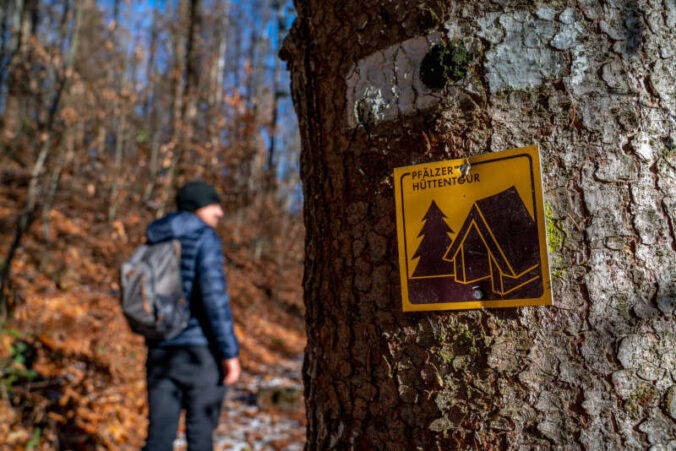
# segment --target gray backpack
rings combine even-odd
[[[167,340],[179,334],[186,326],[190,315],[183,292],[180,268],[180,243],[177,239],[154,244],[145,244],[137,247],[130,259],[121,265],[121,303],[124,314],[132,330],[152,340]]]

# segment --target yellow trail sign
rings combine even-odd
[[[548,261],[539,152],[537,145],[463,159],[442,161],[398,168],[394,169],[399,258],[403,311],[461,309],[539,305],[551,305],[551,285]]]

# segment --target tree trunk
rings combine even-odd
[[[119,107],[120,109],[119,123],[116,136],[116,141],[113,171],[110,194],[108,214],[108,220],[111,224],[115,219],[120,202],[119,195],[119,191],[122,174],[124,153],[126,143],[127,127],[126,99],[121,98]]]
[[[224,0],[218,4],[218,10],[219,17],[216,22],[215,39],[215,64],[212,65],[210,77],[211,79],[211,87],[209,95],[209,103],[211,108],[218,111],[222,105],[224,89],[223,82],[225,72],[226,54],[228,33],[230,22],[229,18],[230,10],[230,0]]]
[[[252,21],[249,46],[248,49],[248,64],[249,64],[246,83],[247,101],[247,109],[255,113],[257,106],[257,97],[256,99],[257,88],[255,84],[258,79],[254,72],[256,67],[257,53],[260,39],[258,25],[256,21],[257,14],[255,14]],[[254,6],[254,11],[261,9],[265,10],[265,6],[257,2]]]
[[[151,144],[149,170],[149,177],[146,184],[143,197],[144,202],[148,202],[152,196],[158,173],[158,162],[160,146],[161,132],[161,127],[160,114],[158,111],[158,100],[160,81],[156,75],[154,65],[157,49],[157,42],[159,30],[159,12],[155,8],[153,18],[153,22],[149,47],[150,54],[148,60],[146,68],[146,77],[150,82],[150,86],[146,90],[144,105],[144,117],[150,117],[150,125],[149,125],[151,140]]]
[[[62,112],[71,107],[73,113],[79,117],[75,118],[70,117],[64,118],[65,128],[62,139],[56,158],[56,162],[51,174],[50,181],[45,193],[42,218],[43,224],[43,235],[47,241],[49,237],[49,210],[51,209],[59,184],[62,172],[72,158],[68,156],[73,154],[73,127],[76,121],[82,121],[71,98],[71,81],[75,60],[78,50],[83,14],[88,5],[84,3],[75,6],[77,7],[75,27],[73,33],[72,42],[68,53],[66,65],[64,73],[64,84],[62,98],[63,107]]]
[[[7,38],[8,18],[9,14],[10,0],[0,0],[0,68],[4,68],[6,46]],[[0,70],[0,88],[3,84],[4,78],[4,70]]]
[[[148,49],[149,54],[146,63],[145,77],[148,83],[144,92],[143,107],[143,117],[148,117],[151,113],[151,108],[157,100],[156,95],[157,93],[155,89],[159,82],[156,78],[155,71],[155,63],[158,45],[159,25],[159,11],[155,8],[153,11],[153,19],[150,34]],[[155,111],[153,108],[153,114]]]
[[[269,122],[266,118],[266,112],[262,109],[266,105],[263,101],[264,77],[267,71],[266,66],[266,56],[269,48],[270,38],[265,30],[258,30],[259,26],[255,21],[260,19],[260,24],[268,24],[271,13],[271,0],[261,0],[260,5],[260,17],[254,20],[254,27],[251,37],[250,58],[251,70],[247,94],[249,98],[249,109],[251,113],[251,123],[255,131],[249,133],[247,143],[251,157],[248,162],[248,176],[244,177],[247,197],[261,191],[265,188],[265,167],[267,159],[267,147],[264,142],[263,135],[258,131],[259,126],[267,126]]]
[[[23,111],[25,96],[27,89],[22,81],[30,72],[26,70],[30,60],[30,38],[34,36],[36,30],[34,19],[37,15],[38,4],[36,0],[16,0],[14,9],[13,26],[14,35],[12,49],[6,69],[8,74],[7,87],[7,94],[5,99],[3,127],[1,139],[9,143],[17,137],[21,130],[21,125],[24,119]]]
[[[676,290],[675,285],[676,143],[676,6],[672,0],[599,2],[593,0],[536,7],[527,2],[409,2],[397,0],[387,3],[296,1],[298,16],[282,52],[292,71],[292,91],[302,136],[301,170],[305,199],[306,252],[304,284],[308,338],[304,368],[308,414],[307,449],[523,449],[556,447],[598,449],[643,449],[651,445],[676,445]],[[536,144],[541,145],[554,299],[552,306],[402,314],[396,239],[392,168]],[[420,77],[421,63],[434,44],[450,49],[465,48],[471,59],[441,59],[441,84]]]
[[[150,157],[149,168],[149,172],[150,176],[146,185],[143,198],[144,202],[148,202],[150,200],[153,193],[158,173],[158,160],[160,148],[160,143],[161,131],[158,125],[159,120],[158,115],[154,109],[151,116],[152,132],[152,137]]]
[[[223,112],[222,107],[224,96],[224,78],[226,74],[226,54],[230,24],[230,0],[225,0],[219,3],[218,10],[218,20],[216,21],[214,62],[211,68],[210,81],[211,85],[208,96],[209,104],[209,122],[208,133],[210,138],[211,148],[211,152],[217,152],[221,144],[221,138],[219,130],[219,123],[222,119]]]
[[[173,186],[182,156],[191,142],[194,123],[197,113],[197,95],[199,79],[199,60],[196,49],[198,36],[197,35],[200,19],[200,0],[180,0],[178,7],[179,17],[187,17],[187,24],[180,26],[175,41],[175,73],[180,75],[175,79],[173,106],[173,130],[169,156],[170,162],[166,177],[166,181],[157,212],[157,217],[163,216],[171,193],[174,192]]]
[[[269,128],[270,139],[268,149],[266,170],[268,171],[266,183],[268,184],[267,188],[273,188],[276,175],[275,158],[275,148],[276,142],[279,102],[279,91],[281,75],[281,66],[279,58],[275,58],[274,69],[271,93],[271,116]],[[275,41],[276,45],[275,54],[278,52],[282,42],[285,19],[283,14],[284,6],[282,0],[277,0],[272,4],[276,11],[276,37]]]
[[[184,83],[186,60],[186,44],[188,27],[185,22],[190,10],[188,0],[179,0],[176,6],[175,16],[176,20],[176,28],[172,31],[173,57],[173,69],[171,73],[172,99],[172,134],[170,143],[167,147],[168,151],[165,156],[170,162],[168,167],[163,163],[166,173],[164,177],[159,203],[156,213],[157,218],[163,216],[172,188],[176,166],[182,151],[179,141],[182,134],[180,130],[183,125],[184,99]]]

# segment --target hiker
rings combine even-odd
[[[185,328],[176,337],[163,341],[147,340],[148,355],[146,364],[149,412],[149,423],[145,451],[172,450],[181,411],[186,410],[185,426],[189,451],[212,450],[213,431],[217,427],[226,387],[236,382],[240,376],[239,347],[234,332],[223,267],[224,259],[220,240],[213,229],[224,214],[215,188],[203,182],[196,181],[185,184],[176,195],[177,211],[151,223],[146,232],[149,245],[178,238],[181,250],[180,262],[183,291],[189,301],[190,317]]]

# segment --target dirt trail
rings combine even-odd
[[[228,391],[219,426],[215,433],[214,450],[224,450],[245,451],[250,450],[301,451],[305,446],[305,411],[302,399],[292,405],[282,404],[274,407],[260,408],[258,403],[265,407],[266,400],[259,401],[262,392],[264,397],[266,391],[276,392],[282,390],[292,393],[300,393],[302,390],[300,374],[302,363],[302,355],[297,360],[289,362],[279,368],[281,374],[255,375],[245,371],[240,382]],[[175,451],[186,450],[185,432],[182,423],[175,444]]]

